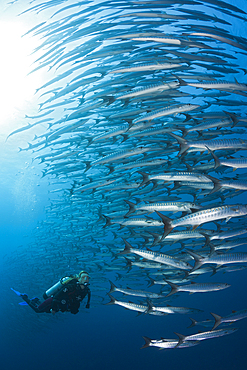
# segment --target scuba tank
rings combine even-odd
[[[62,287],[70,281],[74,279],[74,277],[63,277],[55,284],[51,287],[43,294],[43,298],[46,299],[57,293]]]

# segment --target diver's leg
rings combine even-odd
[[[50,313],[51,311],[50,312],[52,305],[53,297],[49,297],[38,306],[39,312],[41,312]]]
[[[40,313],[41,312],[38,307],[37,304],[37,298],[32,299],[30,300],[26,294],[21,294],[20,297],[33,309],[36,313]]]

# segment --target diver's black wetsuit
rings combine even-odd
[[[86,308],[90,307],[91,292],[88,285],[84,285],[84,290],[80,286],[77,279],[72,279],[59,290],[54,296],[47,299],[39,305],[40,301],[36,298],[30,300],[26,295],[22,295],[22,299],[27,302],[30,307],[37,313],[50,313],[51,310],[56,312],[60,311],[64,312],[67,311],[73,314],[77,314],[79,311],[80,304],[87,294],[88,295],[88,299],[87,303]]]

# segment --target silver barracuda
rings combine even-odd
[[[210,89],[214,89],[221,90],[230,91],[234,93],[236,91],[247,91],[247,85],[241,83],[241,84],[236,81],[234,84],[234,82],[218,81],[209,83],[207,82],[200,82],[196,83],[192,82],[186,82],[180,78],[178,78],[180,83],[180,86],[190,86],[198,88],[202,88],[206,90]]]
[[[86,184],[80,187],[75,189],[74,192],[82,192],[88,190],[97,188],[102,187],[104,187],[116,181],[116,179],[111,179],[113,180],[94,181],[91,180],[89,184]]]
[[[161,36],[160,37],[156,36],[145,36],[141,37],[141,36],[139,37],[133,37],[130,39],[137,41],[147,41],[163,43],[175,45],[181,45],[181,41],[177,39],[173,38],[169,38]]]
[[[115,137],[115,136],[123,134],[127,132],[129,128],[129,125],[127,124],[123,125],[121,125],[121,126],[113,130],[108,131],[110,132],[105,133],[92,137],[91,141],[94,142],[95,142]]]
[[[189,292],[190,294],[197,293],[202,293],[216,291],[228,288],[230,285],[226,283],[196,283],[192,282],[191,284],[185,285],[177,285],[167,280],[166,281],[171,287],[171,291],[165,296],[167,297],[172,295],[178,292]]]
[[[145,341],[145,343],[141,348],[141,349],[149,347],[157,347],[160,349],[182,348],[185,348],[197,345],[198,343],[199,345],[199,341],[185,341],[179,344],[179,341],[177,340],[172,339],[160,340],[151,340],[150,338],[142,336]]]
[[[207,264],[216,264],[220,266],[231,263],[240,263],[247,262],[247,253],[244,252],[234,253],[219,254],[213,253],[215,254],[208,256],[210,257],[203,257],[193,251],[189,250],[186,251],[194,258],[195,262],[195,264],[192,270],[193,271],[194,271],[201,267],[202,265]]]
[[[202,310],[193,308],[183,307],[175,307],[168,305],[164,307],[154,306],[150,300],[147,300],[148,305],[148,309],[147,313],[151,312],[152,311],[156,311],[161,312],[167,314],[181,314],[198,313],[203,312]]]
[[[136,311],[139,313],[147,313],[148,306],[132,303],[120,301],[116,299],[108,293],[108,297],[109,296],[111,300],[108,304],[107,302],[106,305],[111,305],[115,304],[123,307],[130,310]],[[155,315],[161,316],[164,315],[162,312],[150,312],[150,314]]]
[[[234,311],[230,314],[226,316],[222,317],[218,315],[211,312],[215,320],[212,330],[215,330],[220,324],[225,323],[233,323],[233,322],[247,318],[247,309],[245,309],[238,311]]]
[[[200,211],[194,213],[180,218],[176,220],[172,220],[166,216],[165,216],[159,212],[156,212],[161,218],[164,224],[164,233],[162,239],[169,234],[172,229],[179,226],[183,226],[192,225],[194,230],[198,226],[204,223],[218,220],[222,219],[226,219],[227,222],[233,217],[238,217],[243,216],[247,214],[247,205],[227,205],[224,206],[207,209]]]
[[[142,121],[150,121],[154,119],[170,115],[175,115],[181,113],[187,112],[198,108],[200,107],[199,105],[191,104],[181,104],[179,105],[169,106],[159,110],[153,111],[133,121],[135,124]]]
[[[125,244],[125,249],[121,252],[118,254],[123,254],[132,253],[136,254],[148,260],[164,264],[180,269],[187,270],[191,270],[192,266],[188,263],[163,253],[155,252],[149,250],[145,250],[137,249],[133,248],[127,241],[123,239]]]
[[[196,326],[201,326],[205,327],[212,328],[212,327],[214,323],[214,321],[209,319],[202,321],[198,321],[192,318],[190,318],[191,322],[190,326],[187,327],[190,328]]]
[[[167,163],[168,160],[167,159],[157,158],[158,159],[150,160],[143,160],[135,161],[131,163],[128,163],[120,165],[113,166],[111,167],[112,171],[116,172],[118,171],[122,171],[126,169],[130,169],[139,167],[143,167],[156,166],[166,163]],[[109,165],[108,167],[110,167]]]
[[[191,127],[187,129],[185,128],[181,129],[185,137],[188,133],[195,131],[198,131],[207,130],[211,128],[219,127],[232,126],[232,127],[236,125],[238,121],[238,120],[235,116],[231,114],[229,118],[216,119],[204,121],[203,122]]]
[[[124,201],[129,205],[130,209],[129,210],[126,214],[125,217],[129,217],[128,216],[136,211],[141,210],[147,211],[147,213],[152,213],[156,211],[157,210],[161,211],[180,212],[188,212],[190,213],[201,208],[201,206],[197,206],[195,203],[183,202],[165,202],[161,203],[143,204],[138,205],[131,202],[127,200]]]
[[[120,227],[131,226],[129,227],[134,226],[153,227],[158,226],[158,227],[163,225],[161,221],[156,219],[146,218],[120,218],[114,219],[104,215],[104,216],[106,219],[106,223],[104,227],[114,224],[114,223],[119,224],[122,226]]]
[[[157,148],[155,149],[151,147],[141,147],[137,148],[128,150],[123,150],[112,153],[104,157],[91,162],[91,166],[105,164],[114,161],[134,155],[142,154],[149,151],[154,150],[158,150]]]
[[[178,333],[174,333],[179,336],[179,343],[181,343],[184,341],[191,341],[189,340],[195,341],[199,341],[203,340],[217,338],[226,335],[234,333],[239,328],[223,328],[225,329],[221,329],[209,331],[204,332],[185,336]]]
[[[224,166],[231,167],[235,170],[239,168],[247,168],[247,158],[225,159],[220,159],[208,148],[213,157],[215,162],[215,166],[214,167],[215,169],[221,166]]]
[[[171,69],[175,68],[182,67],[182,64],[170,63],[161,63],[157,62],[156,64],[142,64],[131,67],[124,68],[111,71],[108,73],[121,73],[136,72],[149,71],[164,70]]]
[[[212,183],[210,179],[206,176],[200,173],[194,172],[165,172],[162,174],[149,175],[149,174],[140,171],[136,171],[143,176],[143,180],[140,186],[141,186],[151,181],[159,180],[162,181],[173,181],[173,182],[177,181],[184,182],[182,181],[201,182]]]
[[[242,49],[246,51],[247,49],[247,47],[236,42],[232,40],[225,37],[223,37],[219,35],[209,33],[201,32],[195,32],[188,34],[191,36],[198,36],[212,38],[219,41],[229,44],[232,46]]]
[[[240,149],[247,149],[247,142],[241,139],[228,139],[208,140],[188,141],[174,134],[170,133],[170,135],[176,139],[179,143],[180,144],[180,148],[179,155],[180,155],[186,152],[189,148],[193,148],[205,150],[208,148],[211,150],[227,149],[231,149],[235,150]]]
[[[149,94],[154,94],[165,91],[165,90],[174,89],[178,87],[179,85],[179,83],[175,81],[174,82],[158,84],[159,85],[153,85],[142,88],[137,88],[125,94],[116,97],[116,100],[123,99],[132,98],[141,96]]]
[[[227,188],[239,190],[247,190],[247,181],[242,180],[220,180],[213,177],[209,175],[206,176],[213,182],[214,186],[210,193],[209,194],[215,193],[223,188]]]
[[[202,234],[206,239],[206,245],[212,241],[213,240],[219,240],[223,239],[224,240],[228,238],[231,238],[237,236],[242,235],[247,233],[247,228],[240,229],[227,231],[225,232],[216,233],[212,233],[212,235],[208,235],[205,233],[200,232],[202,233]]]
[[[125,289],[119,288],[114,284],[110,281],[109,281],[111,286],[109,294],[113,293],[114,292],[120,292],[124,294],[129,295],[135,296],[144,297],[152,299],[156,299],[164,297],[164,295],[150,292],[147,292],[139,290],[129,289],[131,288]],[[148,311],[147,313],[149,313]]]

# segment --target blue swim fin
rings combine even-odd
[[[14,292],[20,297],[22,297],[20,296],[26,293],[21,293],[16,290],[13,289],[13,288],[9,288]]]
[[[27,305],[29,305],[25,302],[20,302],[19,305],[24,305],[22,306]]]

